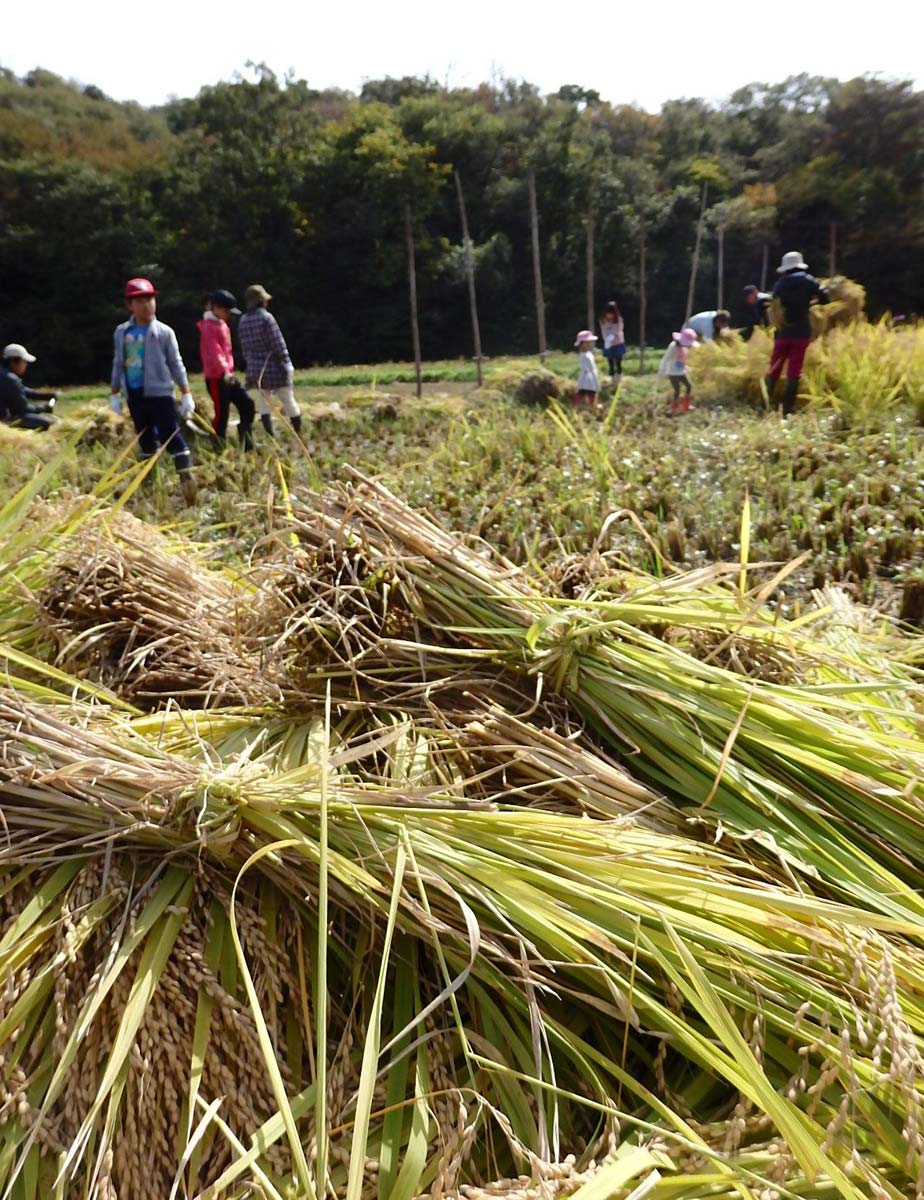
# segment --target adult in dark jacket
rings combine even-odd
[[[743,290],[743,297],[746,308],[746,316],[742,329],[743,340],[749,340],[756,328],[769,326],[769,309],[772,298],[770,293],[763,292],[754,284],[749,284]]]
[[[38,392],[25,386],[22,378],[28,366],[37,360],[21,344],[8,344],[3,350],[0,371],[0,421],[22,428],[38,431],[47,430],[54,420],[51,414],[56,401],[53,395]]]
[[[782,323],[776,335],[766,382],[767,391],[771,396],[785,364],[788,373],[783,402],[783,417],[793,414],[806,351],[812,338],[809,310],[813,303],[828,303],[829,295],[810,273],[800,253],[794,251],[784,254],[778,272],[780,276],[773,290],[773,297],[779,299],[783,314]]]

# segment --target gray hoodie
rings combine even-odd
[[[144,369],[144,394],[153,397],[172,396],[175,382],[184,394],[189,391],[188,377],[180,354],[176,337],[172,328],[154,318],[148,325],[145,340]],[[114,334],[114,353],[111,380],[112,393],[120,392],[127,397],[125,374],[124,347],[125,332],[135,322],[131,319],[116,327]]]

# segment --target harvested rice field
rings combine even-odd
[[[693,361],[695,411],[669,418],[662,380],[633,373],[598,412],[570,404],[571,361],[492,363],[482,390],[438,365],[418,402],[395,367],[387,378],[305,371],[296,380],[306,424],[247,455],[197,442],[198,507],[184,508],[170,463],[138,467],[127,427],[86,390],[63,396],[61,424],[46,437],[0,432],[0,658],[0,1184],[9,1197],[96,1200],[415,1200],[648,1200],[924,1198],[924,648],[918,626],[924,615],[924,330],[836,324],[814,346],[799,412],[784,423],[760,389],[760,341],[705,347]]]

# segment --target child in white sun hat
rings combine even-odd
[[[699,344],[697,335],[694,330],[686,328],[672,334],[672,341],[662,357],[658,370],[658,375],[670,379],[673,391],[671,406],[671,414],[690,411],[692,407],[692,386],[687,374],[687,357],[690,349]],[[685,390],[684,398],[680,398],[681,385]]]
[[[575,346],[579,351],[579,371],[575,403],[579,405],[583,403],[592,407],[596,404],[597,394],[599,390],[599,379],[594,354],[595,343],[598,339],[592,331],[584,329],[578,332],[575,341]]]

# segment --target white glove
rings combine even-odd
[[[187,392],[182,395],[180,403],[180,415],[185,420],[192,416],[195,411],[195,405],[191,394]]]
[[[110,396],[109,404],[112,411],[120,416],[123,411],[123,406],[121,394],[115,393]]]
[[[290,363],[285,367],[287,379],[289,383],[292,384],[294,379],[294,366]]]

